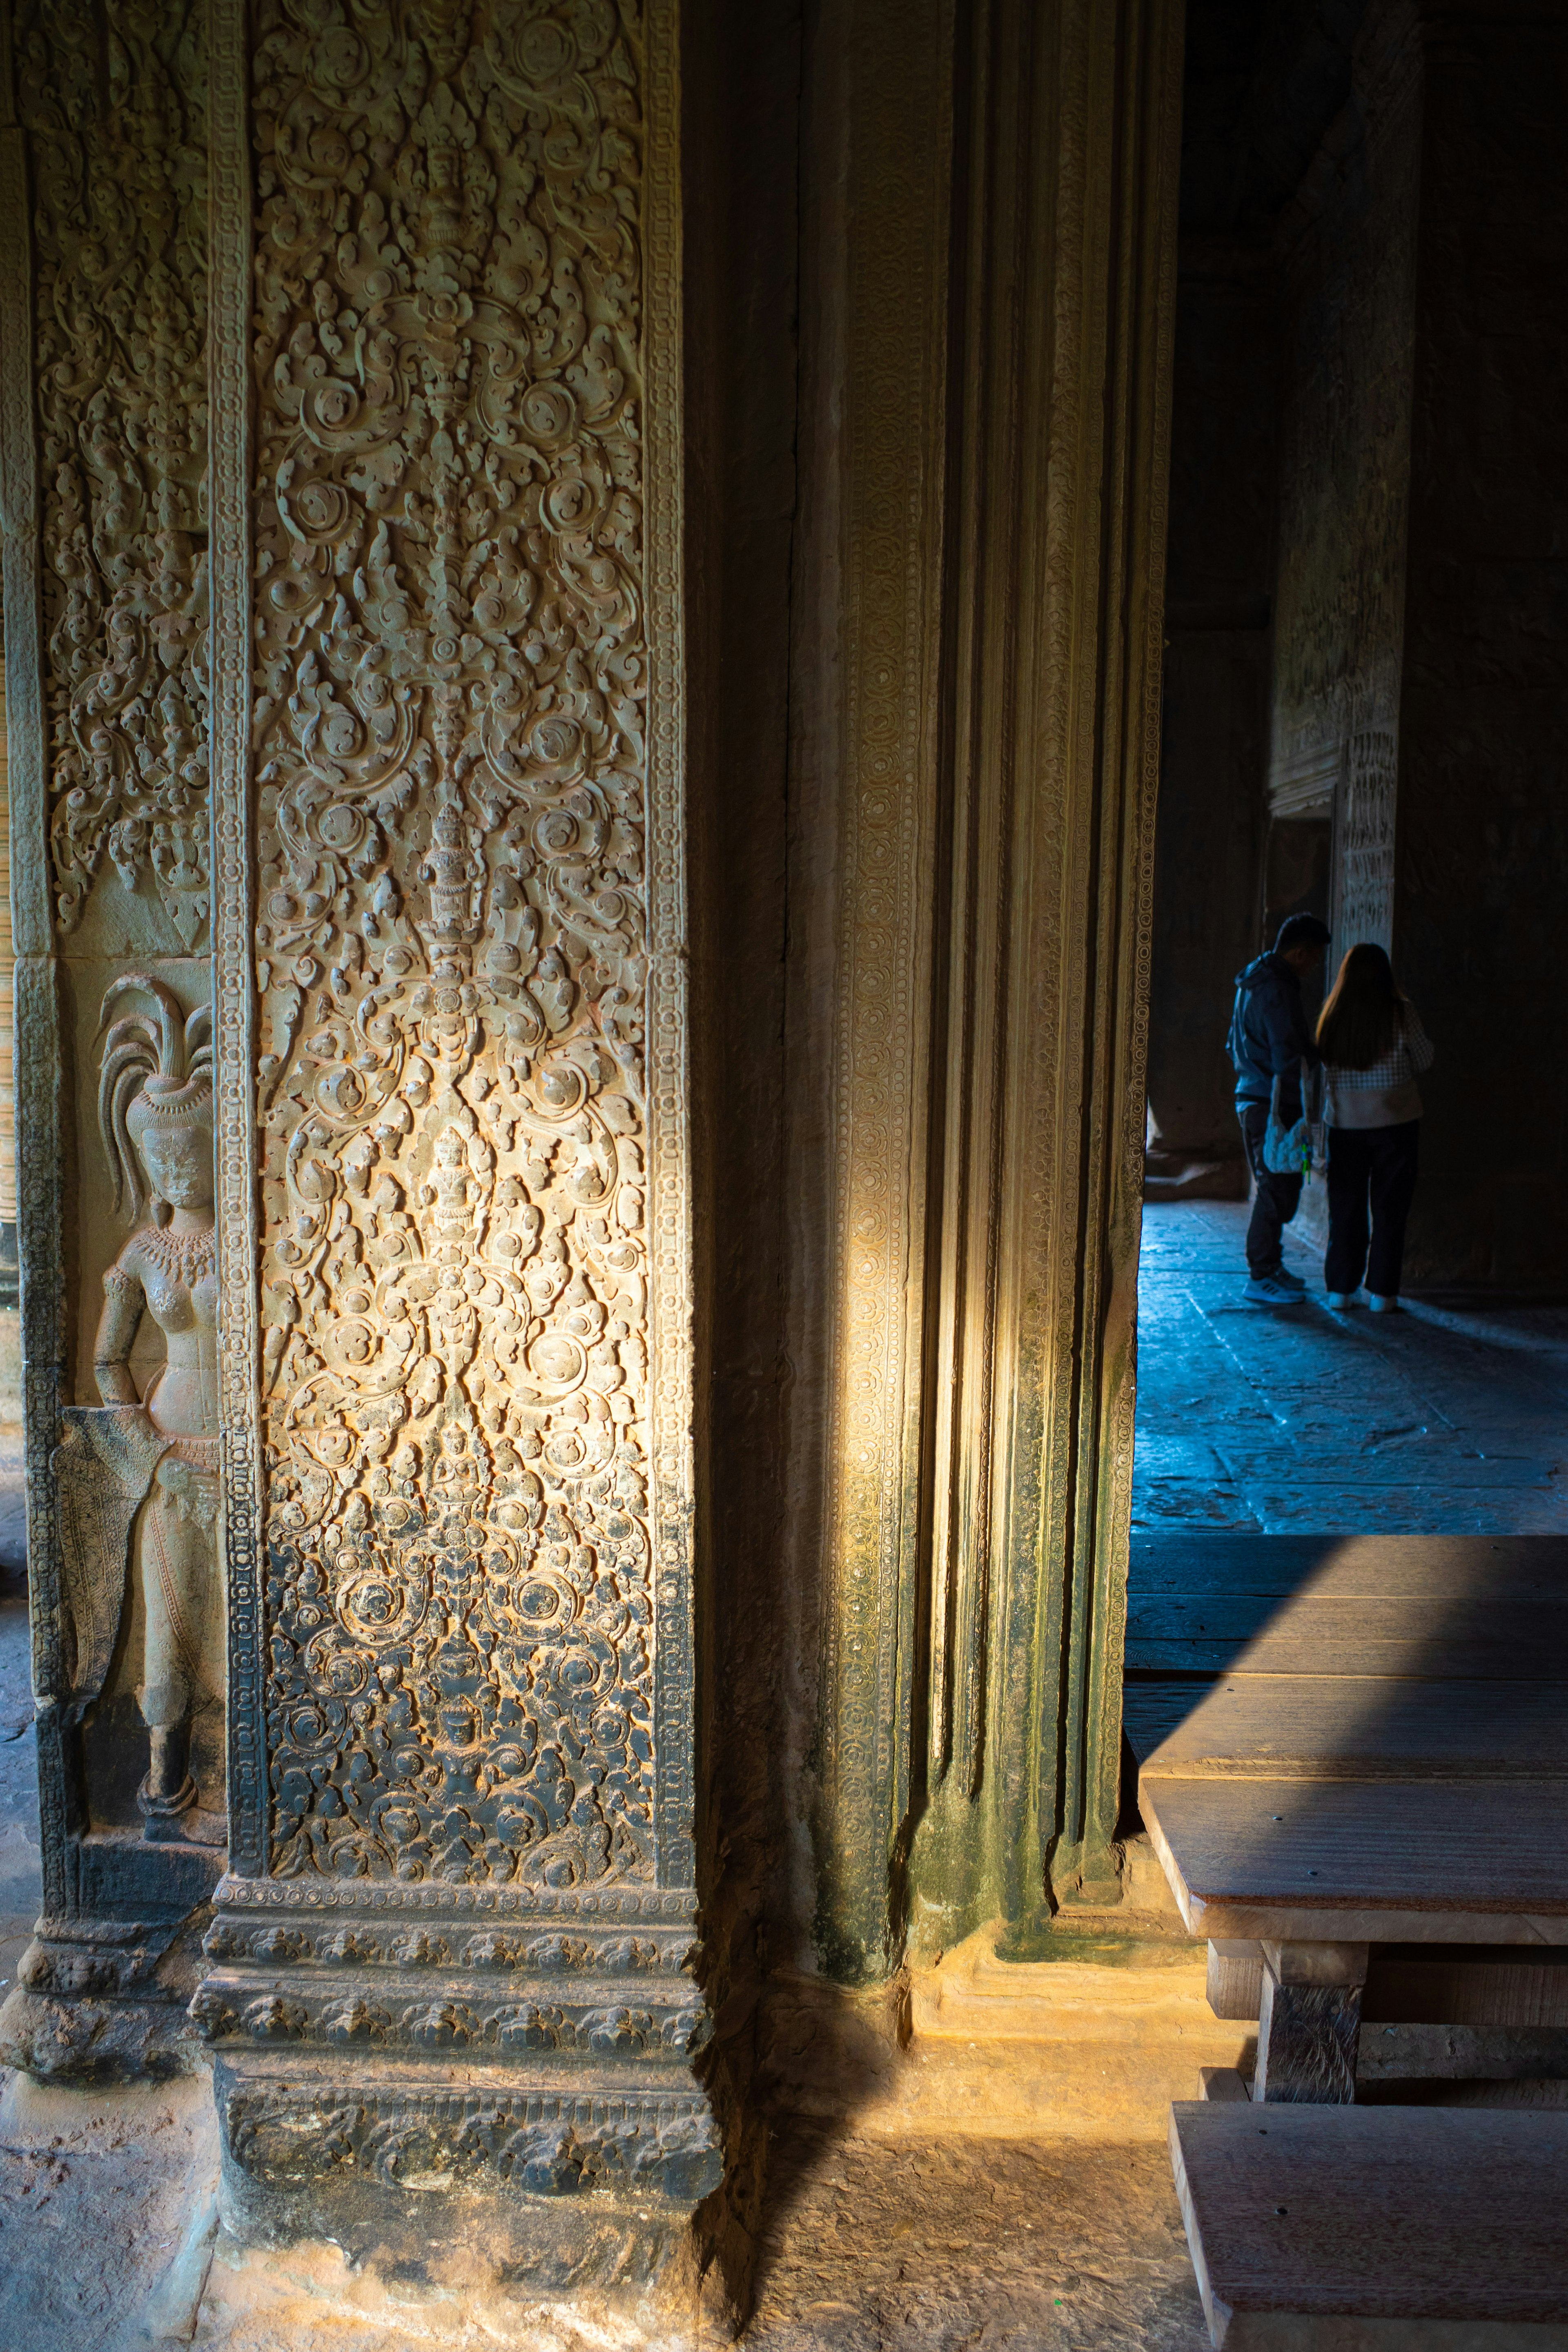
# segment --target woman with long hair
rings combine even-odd
[[[1432,1066],[1436,1054],[1415,1009],[1400,990],[1384,950],[1364,941],[1348,950],[1318,1021],[1317,1037],[1327,1080],[1329,1243],[1324,1271],[1330,1307],[1341,1312],[1352,1307],[1365,1275],[1373,1312],[1397,1309],[1405,1227],[1415,1183],[1422,1106],[1415,1078]]]

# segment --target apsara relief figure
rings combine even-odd
[[[150,1761],[137,1797],[148,1840],[218,1839],[221,1790],[198,1790],[191,1769],[192,1725],[196,1710],[224,1698],[225,1623],[220,1559],[213,1099],[209,1013],[201,1007],[187,1016],[162,980],[135,972],[117,979],[103,999],[104,1047],[99,1094],[100,1128],[114,1185],[114,1206],[135,1228],[104,1278],[105,1298],[93,1355],[102,1407],[67,1411],[65,1438],[58,1452],[63,1559],[76,1651],[72,1697],[79,1712],[101,1693],[124,1625],[128,1650],[121,1678],[132,1681],[149,1736]],[[165,1360],[141,1396],[130,1359],[144,1315],[164,1334]],[[112,1012],[139,997],[153,1009]]]

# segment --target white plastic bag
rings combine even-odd
[[[1310,1184],[1314,1166],[1324,1167],[1327,1161],[1327,1133],[1321,1114],[1322,1074],[1321,1066],[1303,1080],[1301,1091],[1303,1116],[1288,1129],[1282,1122],[1279,1107],[1281,1077],[1273,1080],[1263,1151],[1264,1164],[1271,1172],[1286,1175],[1298,1175]]]

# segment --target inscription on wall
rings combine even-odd
[[[268,1484],[268,1689],[274,1874],[560,1889],[653,1877],[652,1620],[647,1512],[644,838],[646,702],[638,217],[640,131],[635,28],[605,0],[292,7],[261,0],[254,54],[258,454],[254,750],[258,822],[263,1414]]]

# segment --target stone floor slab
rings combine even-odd
[[[781,2129],[773,2143],[754,2310],[742,2341],[747,2352],[1205,2352],[1208,2340],[1166,2161],[1156,2146],[1069,2147],[1060,2144],[939,2137],[901,2144],[805,2121]],[[724,2340],[696,2319],[684,2326],[607,2309],[530,2305],[502,2286],[478,2282],[432,2295],[349,2271],[332,2248],[242,2256],[219,2242],[195,2338],[202,2352],[697,2352]]]
[[[1208,1531],[1548,1534],[1568,1531],[1568,1309],[1463,1299],[1411,1300],[1398,1316],[1332,1315],[1322,1299],[1321,1265],[1295,1234],[1287,1235],[1286,1263],[1309,1284],[1305,1304],[1290,1309],[1258,1308],[1244,1300],[1246,1203],[1185,1202],[1145,1206],[1140,1276],[1140,1343],[1133,1528],[1167,1530],[1183,1524]]]
[[[23,2076],[5,2074],[0,2115],[0,2337],[7,2352],[137,2352],[152,2339],[142,2321],[179,2254],[192,2212],[211,2197],[217,2168],[216,2126],[209,2083],[202,2079],[98,2091],[40,2089]]]
[[[911,2147],[801,2134],[780,2146],[755,2316],[744,2340],[758,2352],[1205,2352],[1208,2339],[1173,2198],[1165,2196],[1154,2152],[1143,2147],[1072,2151],[1060,2146],[940,2140]]]

